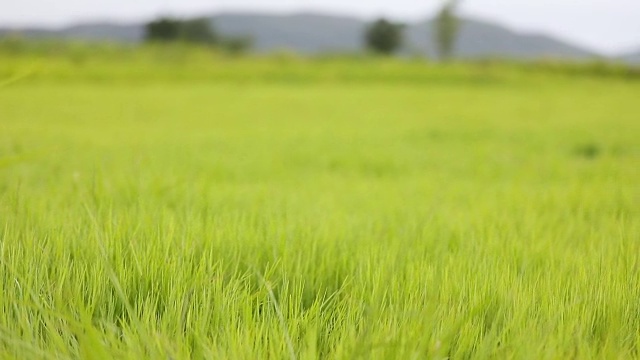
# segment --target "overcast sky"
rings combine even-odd
[[[142,20],[161,14],[184,16],[238,10],[267,11],[272,12],[321,11],[370,18],[383,15],[404,21],[412,21],[432,15],[441,0],[221,0],[0,0],[0,27],[33,26],[57,27],[74,23],[96,20],[113,20],[126,22]],[[465,14],[498,21],[517,30],[553,34],[581,45],[610,54],[640,49],[640,0],[465,0],[462,9]]]

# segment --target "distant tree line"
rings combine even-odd
[[[167,17],[162,17],[145,24],[145,40],[148,42],[180,42],[216,46],[220,47],[232,53],[240,53],[248,51],[253,46],[253,40],[248,37],[235,37],[223,36],[217,32],[211,20],[206,18],[182,19]]]
[[[456,13],[460,0],[446,0],[433,22],[434,28],[434,38],[438,58],[443,61],[447,61],[453,57],[459,30],[459,20]],[[366,46],[371,52],[383,55],[392,55],[402,48],[404,44],[404,25],[391,22],[385,19],[379,19],[371,24],[366,30],[364,38]]]
[[[162,17],[147,23],[145,27],[145,39],[149,42],[182,42],[217,46],[233,53],[242,53],[248,51],[253,45],[252,39],[247,37],[231,37],[223,36],[217,32],[211,20],[206,18],[181,19],[168,17]],[[433,22],[434,39],[438,58],[444,61],[450,60],[455,55],[455,45],[459,30],[459,20],[456,13],[460,0],[444,0],[443,5]],[[379,19],[368,26],[364,35],[364,41],[367,49],[376,54],[385,55],[391,55],[396,53],[404,46],[404,25],[384,19]]]

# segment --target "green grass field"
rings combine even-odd
[[[110,66],[105,63],[8,59],[0,71],[0,221],[0,358],[14,359],[189,359],[325,359],[525,358],[540,359],[639,358],[640,345],[640,81],[615,77],[560,75],[554,72],[466,65],[439,66],[383,60],[361,66],[354,60],[314,66],[312,61],[289,67],[280,60],[221,60],[215,65],[143,67],[144,60]]]

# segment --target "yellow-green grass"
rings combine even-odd
[[[274,59],[248,59],[176,69],[167,65],[165,74],[153,67],[142,77],[126,82],[142,62],[93,65],[63,71],[74,80],[39,73],[55,67],[56,59],[23,79],[15,69],[28,69],[33,62],[14,59],[0,95],[0,358],[174,359],[352,358],[632,358],[640,356],[640,81],[594,77],[570,78],[519,72],[506,76],[494,67],[488,81],[478,81],[478,67],[461,64],[448,67],[410,63],[380,60],[363,68],[354,60],[332,60],[332,67],[304,61],[305,81],[281,81],[297,71]],[[262,66],[280,72],[274,78],[243,77]],[[228,78],[196,76],[198,66],[220,73],[238,72]],[[359,81],[325,75],[327,68],[361,76]],[[381,77],[376,68],[388,66],[405,80]],[[118,76],[107,69],[122,69]]]

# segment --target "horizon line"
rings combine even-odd
[[[4,25],[0,23],[0,30],[40,30],[51,31],[62,30],[74,27],[96,24],[105,24],[125,26],[130,26],[143,24],[147,21],[163,17],[186,18],[196,18],[200,17],[207,18],[226,15],[240,15],[286,17],[290,17],[308,15],[336,17],[361,21],[367,23],[382,18],[388,19],[406,24],[417,24],[434,20],[435,14],[428,13],[418,18],[410,19],[402,19],[398,16],[382,15],[368,16],[360,14],[347,13],[343,11],[327,9],[316,9],[310,8],[306,9],[278,10],[261,9],[253,10],[228,8],[224,9],[180,12],[172,11],[159,11],[154,14],[143,16],[134,16],[128,19],[113,16],[97,17],[88,17],[81,19],[64,21],[57,24],[36,23],[26,22],[22,24]],[[459,15],[462,19],[488,23],[505,29],[521,35],[536,36],[547,36],[572,46],[579,47],[594,54],[609,57],[625,56],[640,51],[640,45],[612,51],[593,47],[578,40],[570,39],[561,34],[544,30],[530,30],[518,29],[497,18],[473,14],[464,11]]]

